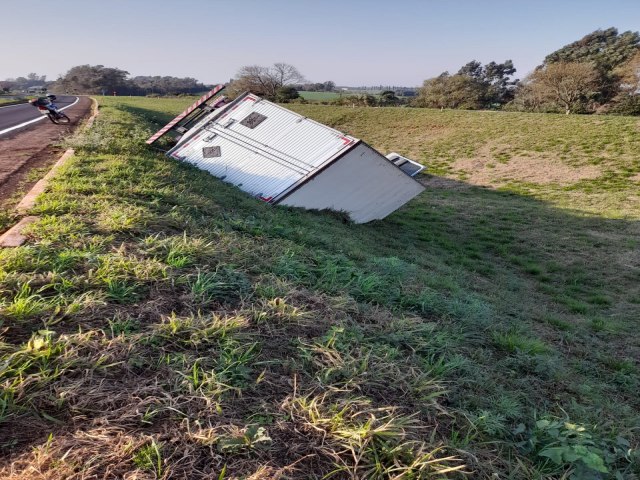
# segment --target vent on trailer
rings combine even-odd
[[[392,152],[385,157],[397,166],[404,172],[409,176],[413,177],[419,173],[426,168],[426,167],[416,162],[398,154],[399,153]]]

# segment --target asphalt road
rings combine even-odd
[[[23,104],[1,107],[0,105],[0,133],[4,130],[23,123],[37,118],[44,117],[37,108],[27,103],[28,104]],[[76,101],[77,97],[73,96],[58,96],[55,103],[60,109]],[[36,122],[30,125],[39,125],[39,122]]]

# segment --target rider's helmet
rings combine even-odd
[[[46,97],[51,101],[52,101],[56,100],[56,96],[53,94],[48,94]]]

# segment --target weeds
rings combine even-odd
[[[140,469],[155,473],[156,477],[160,479],[163,475],[163,471],[162,468],[163,462],[161,450],[162,446],[153,439],[150,443],[142,447],[135,452],[133,459],[134,464]]]
[[[547,353],[549,350],[548,346],[538,339],[532,338],[528,338],[517,332],[506,332],[504,333],[494,333],[493,338],[494,342],[498,348],[510,353],[517,353],[521,352],[526,354],[537,355]]]
[[[196,275],[191,277],[187,278],[186,283],[191,295],[191,297],[195,305],[201,307],[208,306],[215,302],[222,303],[237,300],[248,293],[250,289],[250,284],[243,274],[230,268],[220,268],[212,272],[198,271]]]
[[[630,448],[629,442],[620,436],[613,440],[600,437],[596,432],[584,426],[556,419],[541,419],[536,422],[534,427],[528,434],[528,438],[520,444],[522,448],[529,449],[536,456],[540,468],[551,473],[563,473],[573,480],[600,477],[604,474],[609,474],[616,478],[623,478],[632,472],[634,462],[640,459]],[[516,430],[516,434],[524,434],[526,430],[522,424]]]
[[[224,436],[218,439],[217,444],[218,450],[222,453],[240,453],[244,451],[259,448],[263,448],[267,447],[272,443],[272,439],[269,437],[265,428],[258,425],[250,425],[241,434]]]
[[[373,408],[368,401],[360,398],[337,399],[330,394],[301,396],[290,400],[288,407],[291,414],[307,424],[308,428],[325,436],[325,443],[321,448],[335,459],[336,468],[329,474],[329,478],[342,473],[346,474],[353,478],[385,479],[390,478],[419,478],[459,471],[464,468],[455,457],[443,455],[439,447],[428,451],[425,444],[412,438],[419,426],[414,418],[398,415],[394,408]],[[341,455],[344,450],[348,455]]]
[[[22,285],[17,293],[10,302],[5,303],[4,307],[0,302],[1,312],[5,315],[12,317],[19,321],[23,321],[29,318],[34,317],[42,313],[47,309],[48,305],[42,296],[36,293],[32,293],[31,287],[27,283]]]
[[[307,115],[349,131],[385,151],[398,150],[426,164],[441,177],[423,176],[428,192],[384,220],[366,225],[344,224],[342,216],[267,206],[202,172],[148,150],[142,143],[160,118],[167,120],[191,103],[190,99],[103,98],[103,110],[93,130],[72,140],[78,154],[54,179],[35,209],[43,217],[30,227],[28,245],[0,253],[0,477],[30,479],[35,471],[48,479],[148,476],[162,478],[461,478],[468,471],[473,478],[631,478],[638,475],[638,347],[634,323],[639,305],[637,241],[639,212],[631,176],[638,174],[634,119],[608,118],[595,126],[588,117],[330,108],[295,106]],[[587,165],[600,170],[599,178],[541,184],[522,157],[570,173]],[[471,171],[464,162],[472,158],[488,165]]]

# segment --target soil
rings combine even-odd
[[[514,179],[519,181],[540,184],[552,184],[569,185],[581,180],[596,179],[601,175],[601,171],[597,166],[589,165],[575,167],[565,164],[558,160],[553,160],[546,158],[538,158],[515,156],[510,159],[508,163],[496,163],[481,159],[466,159],[457,161],[454,166],[455,169],[469,173],[469,179],[472,184],[485,185],[497,182],[504,182]],[[487,166],[493,163],[492,167]]]
[[[456,171],[468,174],[467,182],[477,185],[489,186],[493,184],[514,180],[533,183],[542,185],[551,184],[569,185],[578,181],[598,178],[602,173],[600,167],[593,165],[572,166],[565,163],[560,159],[550,156],[533,153],[527,156],[513,156],[506,162],[501,162],[495,159],[490,147],[496,147],[492,144],[488,144],[478,151],[478,156],[471,158],[463,158],[456,161],[452,166]]]
[[[24,130],[19,130],[0,137],[0,206],[5,204],[16,194],[29,189],[38,179],[29,178],[29,172],[34,169],[50,167],[57,159],[64,150],[60,145],[62,140],[81,124],[83,119],[89,116],[91,108],[91,100],[87,97],[80,97],[79,102],[64,111],[71,119],[70,125],[55,125],[46,119],[31,125]]]

